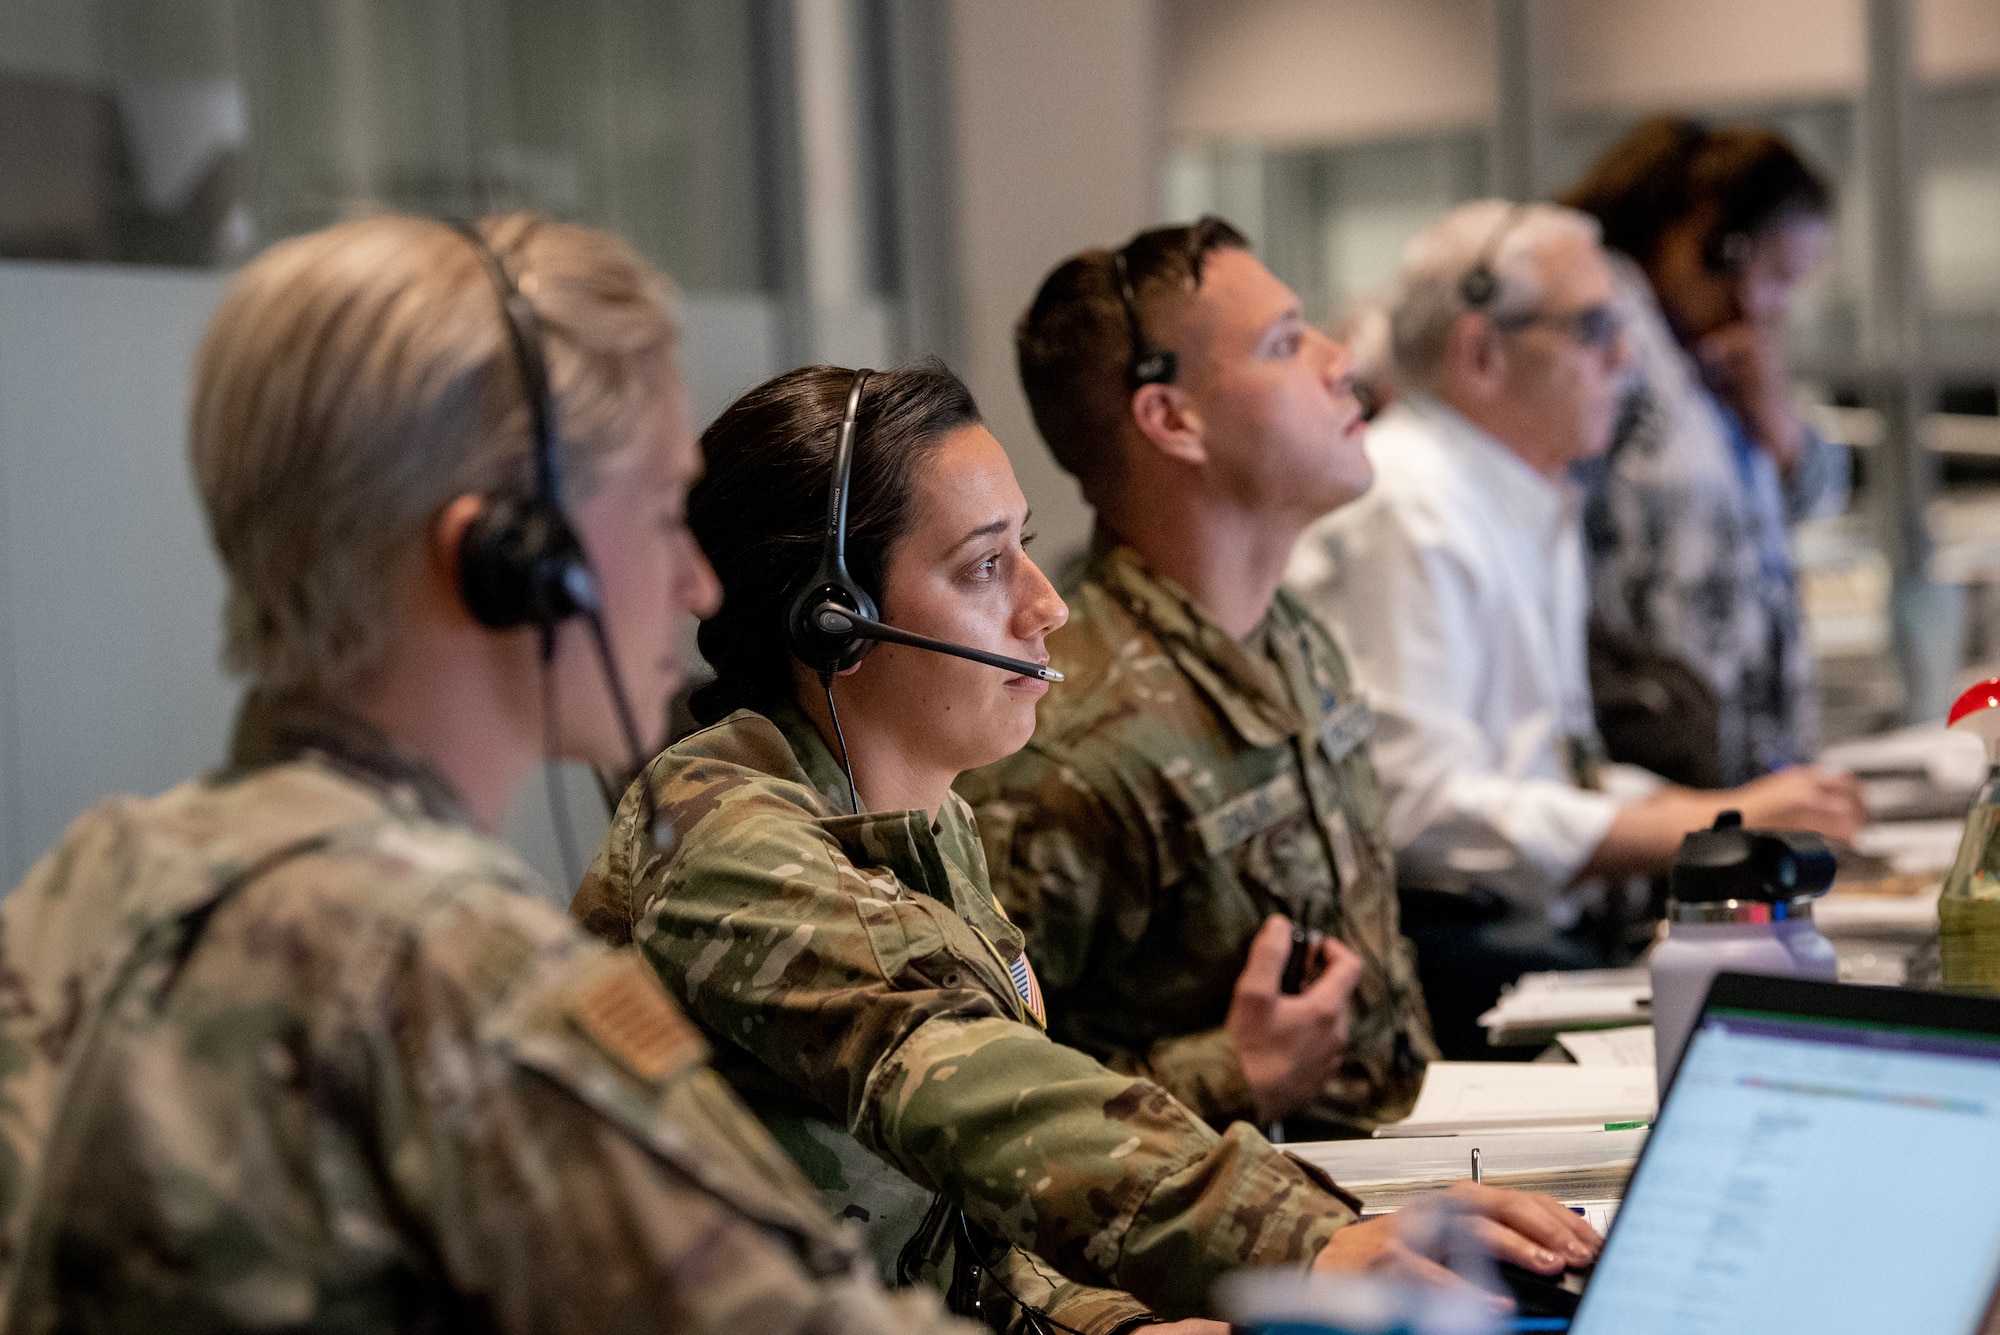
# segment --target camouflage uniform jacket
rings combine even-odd
[[[884,1294],[855,1235],[826,1216],[792,1166],[702,1061],[705,1046],[635,956],[608,952],[533,897],[534,876],[506,850],[463,827],[448,787],[365,724],[329,709],[250,707],[238,732],[235,769],[148,800],[116,799],[84,815],[0,909],[0,1256],[4,1329],[622,1331],[956,1331],[932,1298]]]
[[[909,1239],[927,1193],[942,1192],[984,1228],[1081,1282],[1117,1285],[1174,1318],[1201,1312],[1214,1279],[1234,1266],[1308,1260],[1353,1213],[1353,1201],[1240,1125],[1221,1137],[1155,1085],[1117,1075],[1083,1054],[1049,1041],[1011,971],[1022,956],[1022,938],[993,900],[969,809],[953,797],[934,820],[921,810],[849,814],[839,768],[809,722],[789,705],[770,718],[744,710],[666,750],[646,771],[655,804],[678,836],[670,852],[656,854],[642,829],[637,788],[628,793],[574,909],[599,934],[636,941],[717,1048],[716,1062],[838,1211],[865,1222],[884,1261]]]
[[[1372,721],[1328,632],[1288,594],[1280,591],[1246,652],[1176,585],[1148,570],[1136,552],[1099,536],[1071,606],[1071,620],[1048,641],[1053,661],[1067,677],[1043,699],[1033,740],[1019,755],[961,779],[959,790],[975,804],[998,895],[1025,932],[1047,990],[1052,1033],[1120,1070],[1149,1077],[1218,1125],[1254,1115],[1251,1093],[1223,1024],[1252,936],[1271,912],[1339,937],[1364,961],[1346,1057],[1336,1079],[1304,1117],[1358,1134],[1407,1113],[1435,1050],[1410,945],[1401,937],[1383,795],[1365,744]]]

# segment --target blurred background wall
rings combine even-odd
[[[9,884],[82,806],[108,791],[153,791],[218,759],[235,692],[215,665],[218,583],[184,472],[185,377],[196,339],[234,264],[273,239],[384,207],[455,216],[523,206],[623,231],[684,287],[688,368],[703,419],[745,386],[804,360],[881,364],[933,352],[965,374],[1021,473],[1050,559],[1082,546],[1087,515],[1035,436],[1014,380],[1010,328],[1044,272],[1069,251],[1210,209],[1235,219],[1318,319],[1332,321],[1392,275],[1403,241],[1448,205],[1491,192],[1552,194],[1633,121],[1659,109],[1770,123],[1792,137],[1839,185],[1839,252],[1795,314],[1800,389],[1857,453],[1862,481],[1851,513],[1802,537],[1809,606],[1837,733],[1934,711],[1950,682],[2000,654],[2000,6],[1988,0],[806,0],[0,0],[0,881]],[[539,794],[522,803],[511,836],[556,875]],[[572,804],[588,841],[594,800],[577,781]]]

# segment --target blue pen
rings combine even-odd
[[[1555,1317],[1517,1317],[1512,1319],[1509,1329],[1513,1332],[1563,1332],[1568,1330],[1571,1324],[1569,1318]]]

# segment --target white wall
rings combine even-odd
[[[1495,91],[1491,0],[1241,0],[1226,4],[1206,0],[1167,0],[1163,10],[1163,64],[1168,118],[1175,144],[1250,142],[1278,146],[1364,139],[1479,123],[1490,117]]]
[[[1167,118],[1175,145],[1252,142],[1274,146],[1346,142],[1486,123],[1494,112],[1493,0],[1164,0],[1163,41]],[[1855,94],[1864,80],[1862,0],[1544,0],[1550,5],[1558,104],[1582,108],[1681,108]],[[1937,83],[2000,75],[2000,4],[1992,0],[1917,0],[1918,63],[1922,76]]]
[[[1035,514],[1044,560],[1084,545],[1089,512],[1034,430],[1015,370],[1012,330],[1045,275],[1065,257],[1085,247],[1117,242],[1158,219],[1162,124],[1157,107],[1156,7],[1152,0],[955,0],[952,16],[957,241],[963,333],[960,371],[974,392],[992,429],[1008,450]]]
[[[157,790],[218,759],[234,695],[217,669],[214,648],[222,584],[196,511],[183,452],[187,373],[197,335],[223,289],[219,275],[10,263],[0,268],[0,510],[0,711],[5,764],[0,769],[0,876],[8,886],[72,816],[106,792]]]
[[[0,261],[0,559],[0,888],[11,887],[76,814],[111,792],[156,792],[222,760],[237,691],[219,670],[216,651],[222,587],[189,480],[184,451],[188,372],[200,334],[227,281],[224,274]],[[686,299],[684,361],[700,421],[776,370],[773,314],[760,298],[695,297]],[[561,878],[540,784],[521,793],[507,833],[553,882]],[[588,780],[572,774],[570,785],[582,857],[593,851],[602,824]]]

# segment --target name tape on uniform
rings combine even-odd
[[[1208,853],[1214,856],[1235,847],[1262,830],[1299,814],[1304,808],[1304,799],[1295,774],[1285,771],[1266,783],[1227,801],[1197,819],[1196,828]]]
[[[1341,704],[1325,716],[1320,729],[1319,742],[1329,762],[1338,764],[1357,747],[1366,742],[1374,731],[1375,719],[1372,709],[1364,698],[1354,697]]]

